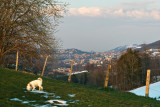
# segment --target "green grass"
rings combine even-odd
[[[34,93],[26,91],[26,86],[29,81],[33,80],[38,78],[38,76],[18,71],[18,72],[13,70],[5,69],[0,68],[0,107],[28,107],[37,105],[38,106],[49,104],[48,105],[52,106],[56,103],[52,104],[51,104],[45,101],[48,101],[46,100],[59,99],[67,101],[68,106],[73,107],[89,107],[87,106],[96,107],[156,107],[160,106],[160,101],[157,101],[154,99],[143,97],[137,96],[133,94],[125,92],[122,92],[116,91],[112,89],[98,89],[77,84],[60,81],[51,79],[43,78],[43,83],[44,91],[46,92],[53,93],[55,94],[54,98],[51,94],[48,98],[44,97],[44,94]],[[20,101],[11,101],[12,98],[18,98],[23,101],[34,101],[36,102],[32,102],[25,104],[24,104]],[[76,94],[75,97],[69,97],[68,94]],[[60,96],[60,98],[56,98],[56,96]]]

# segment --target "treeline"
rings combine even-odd
[[[147,70],[150,67],[147,64],[147,63],[150,59],[149,55],[148,55],[145,53],[141,53],[135,50],[129,49],[118,59],[118,61],[112,63],[112,68],[110,76],[110,82],[113,88],[124,91],[125,90],[131,90],[131,89],[139,87],[145,85]],[[144,60],[145,59],[147,60]]]
[[[118,90],[124,91],[126,90],[130,90],[138,87],[143,86],[147,83],[146,82],[147,69],[150,69],[151,71],[151,83],[155,82],[160,80],[159,75],[160,77],[160,57],[153,57],[148,54],[145,53],[147,52],[140,52],[136,50],[129,49],[116,61],[112,61],[111,66],[112,64],[112,68],[110,72],[109,83],[112,88],[114,88]]]

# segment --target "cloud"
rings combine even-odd
[[[75,15],[75,16],[79,15],[88,16],[100,16],[101,14],[101,9],[97,7],[92,7],[88,8],[86,7],[82,7],[80,8],[76,9],[78,8],[70,8],[69,11],[70,16],[71,15]]]
[[[157,7],[157,9],[153,6],[158,3],[160,3],[156,1],[158,0],[144,0],[146,1],[142,1],[134,2],[136,1],[128,2],[122,2],[116,5],[117,6],[107,7],[88,7],[74,8],[70,8],[68,14],[68,15],[73,16],[79,16],[96,17],[117,17],[115,18],[124,17],[130,18],[143,19],[149,19],[160,20],[160,8]]]
[[[156,10],[151,12],[151,16],[155,17],[153,18],[159,20],[160,20],[160,11]]]
[[[116,8],[108,8],[92,7],[83,7],[79,8],[70,8],[69,11],[69,15],[78,16],[82,16],[97,17],[126,17],[140,19],[149,19],[160,20],[160,10],[156,9],[158,10],[153,10],[137,9],[132,9]]]

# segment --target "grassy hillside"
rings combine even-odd
[[[97,89],[80,85],[79,84],[67,83],[66,82],[43,78],[43,82],[44,92],[48,92],[46,93],[39,93],[29,92],[25,89],[28,82],[30,81],[38,78],[38,76],[29,74],[23,72],[5,69],[0,69],[0,107],[13,107],[38,106],[42,106],[46,105],[49,106],[56,105],[57,107],[60,106],[79,107],[77,106],[86,107],[90,106],[93,107],[123,107],[157,107],[160,105],[160,101],[155,101],[157,100],[153,99],[142,97],[137,96],[133,94],[129,93],[120,92],[109,89]],[[57,101],[55,100],[65,101],[66,103],[64,105]],[[48,102],[54,99],[54,103],[50,103]],[[19,99],[19,101],[14,101],[15,98]]]

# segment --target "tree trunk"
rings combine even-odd
[[[4,63],[3,65],[4,62],[3,59],[3,54],[0,54],[0,67],[4,67]]]
[[[0,53],[0,67],[2,67],[2,55]]]

